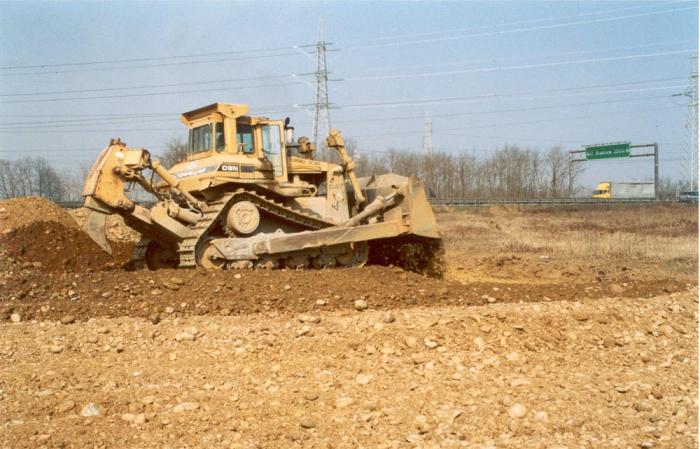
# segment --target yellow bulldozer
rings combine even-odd
[[[112,252],[105,235],[105,215],[118,214],[143,237],[135,247],[131,266],[151,268],[201,267],[207,269],[236,268],[323,268],[337,266],[362,266],[371,258],[382,263],[392,263],[419,270],[433,270],[440,242],[433,213],[423,188],[415,179],[391,174],[358,178],[340,132],[332,129],[326,141],[327,147],[338,152],[339,164],[314,159],[315,146],[304,136],[294,141],[294,130],[289,121],[248,115],[248,105],[216,103],[182,114],[181,120],[189,129],[188,156],[168,170],[145,149],[128,147],[121,141],[113,139],[100,155],[87,176],[83,192],[86,207],[92,210],[88,222],[88,235],[106,251]],[[158,199],[149,210],[128,197],[136,183]]]

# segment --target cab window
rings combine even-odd
[[[190,130],[189,148],[192,153],[207,151],[211,149],[211,126],[208,124],[194,128]]]
[[[253,153],[254,149],[253,144],[253,127],[249,125],[237,124],[237,139],[238,149],[244,153],[249,154]]]
[[[222,122],[218,122],[215,126],[215,142],[216,146],[215,148],[219,153],[223,150],[225,146],[224,131],[224,127]]]
[[[283,174],[281,137],[279,125],[266,125],[262,127],[262,146],[265,157],[272,163],[275,177],[282,176]]]

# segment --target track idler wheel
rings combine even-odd
[[[226,223],[227,227],[237,233],[244,235],[249,235],[254,233],[260,225],[260,213],[256,205],[249,201],[238,201],[231,206],[226,216]]]
[[[201,249],[197,251],[197,255],[198,265],[205,269],[224,269],[227,261],[223,257],[213,244],[209,242],[203,242],[201,245]]]

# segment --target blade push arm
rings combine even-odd
[[[330,131],[329,135],[326,141],[327,146],[335,149],[338,153],[340,157],[342,166],[347,174],[353,189],[355,200],[358,206],[362,205],[367,201],[360,187],[354,170],[356,166],[355,163],[349,155],[346,150],[344,141],[339,131],[334,129]]]

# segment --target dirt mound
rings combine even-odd
[[[70,214],[51,201],[38,197],[23,197],[4,200],[0,200],[0,233],[6,234],[14,229],[40,221],[49,221],[58,223],[69,228],[78,228],[77,224]]]
[[[122,217],[118,215],[109,215],[106,220],[106,231],[107,239],[114,242],[137,242],[141,236],[137,232],[126,225]],[[80,208],[69,211],[69,214],[77,221],[81,228],[85,229],[89,215],[90,210],[86,208]]]
[[[25,263],[31,263],[45,272],[56,272],[71,271],[75,272],[106,269],[117,267],[129,260],[131,251],[130,245],[122,244],[113,244],[113,255],[109,255],[103,251],[81,230],[74,223],[67,225],[54,221],[37,221],[6,232],[0,238],[0,248],[9,256]]]

